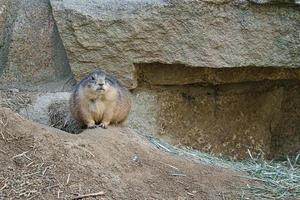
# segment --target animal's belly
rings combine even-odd
[[[91,104],[89,108],[89,109],[91,113],[92,117],[96,123],[100,123],[103,117],[103,115],[105,107],[103,104],[104,103],[98,102],[94,102],[96,103]]]

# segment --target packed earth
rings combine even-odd
[[[0,177],[1,199],[20,199],[24,198],[39,199],[53,199],[57,198],[72,199],[79,195],[103,192],[99,199],[221,199],[238,199],[249,182],[244,178],[242,173],[220,167],[213,167],[189,157],[172,155],[157,148],[144,137],[125,127],[111,127],[105,130],[100,128],[92,130],[86,130],[80,134],[71,134],[49,127],[29,121],[9,109],[1,108],[0,117],[1,135],[0,164],[1,170]]]

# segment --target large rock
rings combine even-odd
[[[0,89],[15,88],[30,90],[41,90],[54,91],[67,89],[74,81],[65,51],[54,20],[52,14],[49,0],[13,0],[11,1],[5,0],[0,2],[0,85]]]
[[[224,0],[216,1],[192,1],[184,2],[177,0],[168,1],[158,0],[147,0],[139,1],[135,0],[119,1],[93,0],[86,1],[76,0],[51,0],[54,17],[57,22],[59,30],[69,58],[72,69],[78,78],[85,74],[93,68],[98,67],[106,69],[122,79],[128,87],[137,87],[135,63],[149,63],[182,64],[195,67],[211,67],[216,68],[239,67],[283,67],[294,68],[300,66],[300,37],[299,33],[300,27],[300,13],[296,5],[280,5],[264,6],[251,3],[247,1],[228,1]]]
[[[9,22],[10,16],[9,18],[10,14],[8,11],[11,10],[11,4],[9,0],[2,0],[0,3],[0,76],[4,69],[4,65],[5,65],[7,61],[8,45],[8,41],[11,34],[11,31],[7,25]]]

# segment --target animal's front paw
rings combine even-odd
[[[107,123],[102,123],[98,125],[100,126],[99,127],[106,129],[107,129],[108,125]]]
[[[94,129],[98,127],[99,126],[93,125],[86,127],[89,129]]]

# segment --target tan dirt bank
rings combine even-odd
[[[85,131],[78,135],[74,135],[26,120],[6,108],[0,108],[0,188],[0,197],[15,199],[55,199],[59,198],[68,199],[84,194],[94,193],[103,191],[104,195],[96,197],[99,199],[239,199],[241,188],[246,186],[247,182],[240,178],[239,173],[224,169],[212,167],[185,157],[180,157],[163,152],[154,146],[141,136],[126,128],[111,127],[106,130],[99,128]]]

